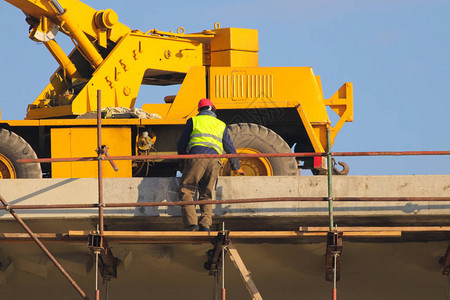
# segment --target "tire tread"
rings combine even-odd
[[[291,153],[291,150],[287,143],[276,133],[267,127],[258,124],[248,123],[238,123],[229,125],[228,127],[231,139],[236,148],[252,148],[261,152],[262,153]],[[273,167],[274,175],[283,176],[293,176],[298,175],[298,167],[295,158],[291,157],[286,157],[282,158],[268,158]]]
[[[31,146],[21,137],[15,133],[11,131],[4,129],[0,128],[0,152],[4,155],[10,160],[14,166],[18,178],[42,178],[42,172],[41,167],[39,163],[34,163],[20,164],[15,161],[18,159],[37,159],[37,155]]]

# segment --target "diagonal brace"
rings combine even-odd
[[[236,248],[234,244],[231,240],[227,248],[230,255],[230,258],[234,265],[238,270],[250,295],[252,300],[261,300],[263,299],[252,279],[250,271],[247,269]]]
[[[0,199],[1,203],[5,206],[5,208],[16,220],[29,235],[36,243],[49,258],[63,275],[64,275],[72,285],[82,297],[84,299],[88,300],[88,297],[67,272],[39,239],[24,222],[15,212],[10,206],[6,200],[0,195]]]

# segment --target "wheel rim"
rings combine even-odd
[[[7,157],[2,154],[0,154],[0,179],[10,179],[17,178],[16,172],[14,167],[12,163]]]
[[[254,157],[250,158],[239,158],[241,168],[247,176],[273,176],[273,170],[269,160],[265,157]],[[222,176],[237,176],[231,171],[231,167],[228,159],[224,159],[223,163],[223,167],[220,174]],[[237,153],[250,154],[258,154],[262,152],[260,152],[254,149],[248,148],[239,148],[235,150]]]

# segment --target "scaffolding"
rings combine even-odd
[[[334,197],[332,179],[332,157],[337,156],[394,156],[417,155],[450,155],[450,151],[356,152],[331,152],[330,133],[328,129],[327,141],[328,151],[324,153],[277,153],[212,155],[206,154],[194,155],[109,156],[107,147],[102,144],[101,126],[101,111],[97,110],[97,157],[33,159],[21,160],[20,163],[43,162],[98,161],[98,202],[85,204],[63,204],[11,205],[0,195],[4,210],[8,211],[27,233],[2,233],[1,240],[8,242],[26,241],[31,239],[37,244],[74,288],[82,299],[89,299],[87,295],[45,246],[41,240],[60,242],[86,241],[95,259],[96,272],[95,285],[95,299],[100,300],[100,291],[98,284],[100,275],[105,279],[116,278],[118,261],[107,243],[121,241],[132,243],[144,242],[149,243],[183,243],[212,244],[213,248],[208,251],[205,267],[214,278],[214,299],[217,299],[219,280],[222,279],[220,293],[221,300],[226,300],[224,265],[226,253],[228,255],[241,276],[251,299],[263,299],[237,250],[233,241],[241,239],[272,239],[295,240],[313,238],[326,238],[325,263],[325,279],[332,284],[332,300],[337,300],[337,282],[340,278],[341,260],[343,249],[343,237],[378,238],[382,237],[397,238],[408,232],[450,232],[450,226],[338,227],[334,220],[333,201],[396,201],[437,202],[450,201],[450,197]],[[278,157],[312,157],[315,156],[326,156],[328,169],[327,175],[328,193],[327,197],[285,197],[217,200],[129,203],[104,203],[103,198],[103,178],[102,161],[109,161],[112,167],[117,170],[114,160],[137,160],[208,158]],[[106,231],[104,224],[104,209],[123,207],[146,207],[212,204],[256,203],[284,201],[328,201],[328,226],[301,226],[295,231],[227,231],[224,223],[221,231],[201,232],[157,231]],[[98,227],[96,231],[79,231],[71,230],[65,233],[34,233],[14,210],[33,209],[75,209],[98,208]],[[440,262],[442,266],[442,274],[450,277],[450,243]],[[97,91],[97,107],[101,107],[101,92]]]

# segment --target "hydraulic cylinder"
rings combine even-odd
[[[65,69],[68,74],[72,79],[75,78],[81,78],[81,77],[77,70],[75,66],[56,41],[52,40],[45,42],[44,43],[44,44],[63,69]]]
[[[96,68],[102,63],[103,59],[94,46],[88,38],[82,31],[77,23],[73,21],[69,11],[63,9],[59,3],[55,0],[51,0],[49,1],[57,13],[57,17],[61,22],[61,27],[68,31],[73,38],[86,56],[90,63]]]

